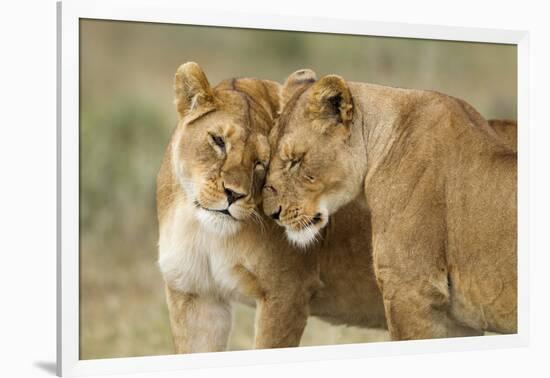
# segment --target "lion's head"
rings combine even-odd
[[[261,202],[261,189],[264,183],[270,152],[268,137],[274,118],[278,111],[278,84],[254,79],[236,79],[224,81],[215,87],[211,87],[204,73],[196,63],[188,62],[179,67],[175,76],[175,102],[180,121],[172,138],[171,149],[171,161],[174,180],[182,189],[185,194],[185,200],[194,207],[194,214],[202,226],[219,234],[229,234],[238,230],[241,223],[255,215],[256,207]]]
[[[351,137],[351,126],[353,115],[353,103],[350,91],[342,78],[334,75],[327,75],[316,82],[315,73],[309,70],[299,70],[292,74],[285,83],[282,94],[283,104],[281,115],[270,137],[272,146],[277,146],[272,156],[264,192],[264,212],[285,228],[288,239],[299,246],[304,247],[316,240],[319,231],[328,223],[330,215],[355,198],[358,194],[361,182],[358,178],[357,144]]]

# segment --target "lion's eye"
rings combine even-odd
[[[295,167],[301,163],[302,159],[303,158],[297,158],[299,159],[294,159],[290,161],[289,169],[291,169]]]
[[[305,177],[308,181],[313,182],[315,181],[315,177],[310,175],[307,175],[306,173]]]
[[[210,134],[210,136],[213,142],[219,147],[223,150],[225,150],[225,142],[223,138],[219,136]]]

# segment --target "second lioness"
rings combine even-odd
[[[264,210],[285,227],[288,238],[299,246],[307,246],[339,208],[360,198],[371,211],[375,274],[383,295],[388,326],[393,339],[414,339],[481,334],[484,330],[513,334],[517,329],[517,248],[516,188],[517,168],[516,154],[510,147],[515,138],[500,138],[481,115],[466,102],[440,93],[387,87],[365,83],[347,82],[337,75],[328,75],[316,81],[313,71],[303,70],[293,74],[303,76],[302,85],[293,85],[276,128],[277,149],[273,154],[264,194]]]
[[[311,253],[302,253],[289,245],[281,228],[268,219],[258,218],[255,207],[261,202],[261,191],[270,154],[268,137],[279,108],[279,85],[275,82],[250,79],[227,80],[212,88],[199,66],[194,63],[186,63],[179,68],[175,76],[176,106],[180,119],[166,152],[157,180],[157,203],[159,223],[159,263],[165,282],[173,338],[177,353],[203,352],[224,350],[231,327],[231,302],[238,301],[256,305],[255,348],[298,346],[308,315],[317,315],[332,322],[371,327],[385,327],[382,299],[374,278],[370,248],[370,223],[367,213],[355,206],[339,211]]]

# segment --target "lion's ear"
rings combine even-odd
[[[308,103],[306,111],[312,119],[329,121],[329,126],[334,126],[341,124],[348,127],[353,117],[353,103],[350,91],[346,83],[342,77],[335,75],[327,75],[322,78],[312,86],[309,92]]]
[[[181,119],[199,108],[210,109],[215,105],[214,94],[205,74],[198,64],[194,62],[187,62],[179,67],[176,72],[174,80],[175,100],[176,109]]]
[[[286,80],[282,88],[281,94],[282,106],[284,106],[294,95],[297,91],[305,85],[313,83],[317,80],[316,73],[309,69],[301,69],[291,74]]]

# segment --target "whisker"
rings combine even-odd
[[[262,217],[255,209],[252,209],[251,215],[252,217],[250,218],[254,220],[256,224],[258,224],[260,228],[262,233],[265,233],[266,231],[266,226]]]

